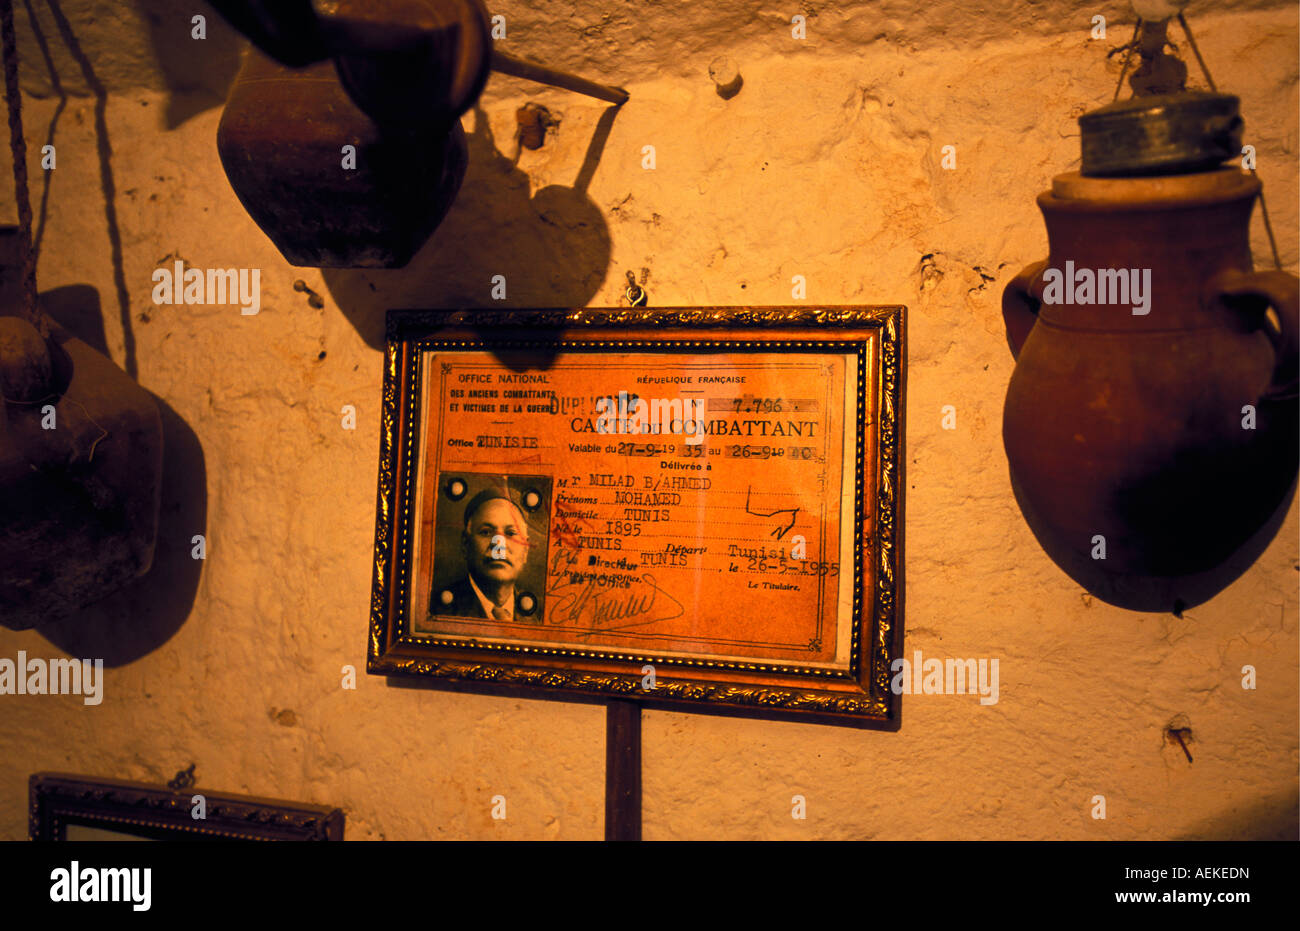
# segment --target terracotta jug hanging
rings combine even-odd
[[[1003,433],[1013,486],[1027,522],[1050,557],[1094,595],[1125,607],[1166,611],[1204,599],[1232,580],[1216,576],[1209,587],[1181,589],[1176,580],[1211,574],[1287,507],[1297,472],[1297,278],[1281,272],[1252,270],[1248,222],[1261,185],[1252,175],[1227,168],[1151,177],[1085,177],[1077,173],[1060,175],[1038,199],[1049,237],[1049,258],[1026,268],[1004,289],[1003,310],[1009,343],[1016,362],[1005,402]]]

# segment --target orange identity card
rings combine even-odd
[[[409,614],[412,636],[482,643],[516,643],[608,654],[641,654],[847,669],[851,658],[857,384],[875,373],[858,371],[863,355],[833,351],[680,353],[564,348],[543,368],[516,372],[485,351],[432,349],[421,351],[414,565]]]

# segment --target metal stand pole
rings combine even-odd
[[[607,703],[605,841],[641,841],[641,709],[637,702],[614,699]]]

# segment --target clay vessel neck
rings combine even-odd
[[[1048,232],[1051,254],[1042,280],[1040,321],[1063,328],[1116,332],[1229,326],[1222,312],[1203,301],[1207,280],[1225,269],[1250,270],[1249,217],[1260,184],[1253,176],[1231,168],[1211,172],[1167,177],[1103,179],[1082,177],[1076,172],[1056,177],[1052,189],[1037,198]]]

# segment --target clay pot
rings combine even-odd
[[[466,111],[480,94],[489,74],[492,40],[484,0],[213,0],[213,4],[232,26],[251,39],[259,50],[282,64],[297,68],[334,57],[344,87],[361,109],[381,124],[443,115],[445,121]]]
[[[457,120],[446,121],[445,114],[381,127],[358,108],[339,82],[332,61],[297,70],[285,67],[251,48],[232,89],[218,129],[218,149],[227,177],[245,209],[292,265],[314,267],[402,267],[427,240],[453,202],[464,175],[467,160],[464,135]],[[355,146],[355,167],[346,167],[344,145]]]
[[[1003,433],[1012,483],[1026,521],[1054,562],[1099,598],[1127,607],[1163,611],[1204,600],[1245,569],[1238,556],[1247,542],[1259,552],[1286,511],[1297,472],[1297,278],[1285,273],[1252,271],[1248,227],[1259,184],[1253,176],[1229,169],[1153,178],[1085,178],[1076,173],[1060,175],[1038,199],[1049,237],[1049,259],[1026,268],[1003,291],[1003,312],[1011,351],[1017,360],[1005,403]],[[1081,270],[1137,270],[1139,289],[1149,270],[1145,311],[1110,278],[1105,296],[1123,303],[1083,303]],[[1064,274],[1072,267],[1075,280],[1066,302]]]
[[[45,341],[24,320],[0,315],[0,350],[9,388],[22,389],[0,401],[0,626],[23,630],[68,616],[117,590],[147,572],[152,565],[158,529],[163,447],[161,416],[153,397],[106,357],[55,324]]]

